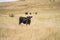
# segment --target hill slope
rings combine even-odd
[[[45,2],[40,0],[36,1],[38,0],[34,1],[34,0],[33,1],[29,1],[25,0],[26,1],[21,1],[17,2],[19,1],[15,2],[9,2],[5,3],[7,2],[3,3],[0,3],[0,14],[3,13],[4,14],[5,13],[6,14],[10,12],[14,13],[15,12],[19,13],[20,12],[24,10],[27,10],[25,11],[33,9],[34,10],[33,8],[35,8],[36,10],[39,9],[39,7],[41,11],[42,10],[47,11],[45,10],[49,11],[47,10],[52,11],[59,11],[60,9],[60,5],[58,5],[60,2],[56,1],[57,2],[50,2],[46,0]],[[36,9],[36,8],[37,8],[37,9]]]

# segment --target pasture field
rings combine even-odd
[[[29,5],[28,6],[27,5],[24,6],[24,5],[23,6],[19,6],[17,5],[17,6],[11,6],[12,4],[9,6],[8,4],[7,6],[4,7],[5,6],[1,7],[1,4],[0,4],[0,40],[60,40],[60,9],[56,7],[54,5],[52,9],[52,6],[49,5],[46,6],[46,5],[38,5],[36,4],[36,5],[33,5],[31,4],[30,6]],[[19,17],[22,16],[26,17],[26,16],[33,16],[31,20],[31,24],[30,25],[21,24],[21,25],[19,25]],[[26,15],[23,13],[28,12],[29,13],[31,12],[32,14],[31,15],[28,14],[28,15]],[[12,14],[14,15],[14,17],[9,16]],[[37,15],[35,14],[37,12]],[[9,6],[8,8],[7,6]],[[10,6],[11,6],[11,7]]]

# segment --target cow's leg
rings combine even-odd
[[[28,23],[28,21],[26,21],[26,26]]]
[[[30,25],[30,22],[32,21],[28,20],[26,21],[26,25]]]
[[[27,24],[30,25],[30,22]]]
[[[19,24],[23,23],[21,22],[23,21],[19,20]]]
[[[31,21],[30,19],[28,22],[29,26],[31,22]]]
[[[21,22],[18,23],[21,24]]]

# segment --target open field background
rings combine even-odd
[[[52,4],[40,4],[36,2],[37,3],[31,2],[27,1],[29,2],[23,2],[25,3],[19,2],[5,3],[0,3],[0,40],[60,40],[60,6],[54,3]],[[19,25],[19,17],[21,16],[32,16],[34,17],[30,20],[32,21],[30,25],[27,25],[23,24]],[[33,14],[29,15],[30,14],[27,15],[23,14],[26,12],[30,13],[30,12]],[[10,17],[10,14],[13,14],[14,16],[15,17]],[[36,12],[39,14],[35,15],[35,13]]]

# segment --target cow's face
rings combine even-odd
[[[33,17],[31,16],[27,16],[28,19],[31,19]]]

